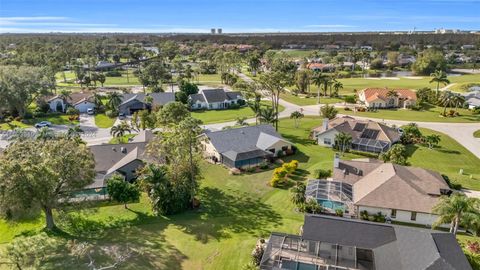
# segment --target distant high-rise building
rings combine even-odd
[[[222,28],[218,28],[217,30],[217,34],[222,34]]]
[[[216,33],[216,29],[215,28],[211,28],[211,34],[215,34]]]

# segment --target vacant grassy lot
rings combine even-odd
[[[296,96],[289,93],[284,93],[282,94],[281,95],[281,99],[294,104],[302,106],[313,105],[317,105],[317,98],[315,97],[306,98],[301,96]],[[342,99],[338,98],[334,98],[324,97],[320,96],[320,104],[327,104],[342,103],[343,101]]]
[[[431,106],[428,110],[418,111],[411,110],[405,109],[381,109],[375,112],[359,112],[347,111],[343,109],[339,109],[339,113],[344,114],[366,117],[376,118],[383,119],[402,120],[406,121],[427,122],[442,122],[459,123],[480,122],[480,114],[474,114],[470,111],[465,109],[457,109],[461,116],[451,117],[443,117],[439,115],[444,111],[442,107],[435,106]],[[447,108],[447,112],[450,110]]]
[[[108,128],[112,127],[116,120],[116,118],[111,118],[107,116],[104,114],[96,114],[95,117],[95,125],[100,128]]]
[[[128,210],[121,205],[107,203],[81,210],[72,210],[62,221],[57,217],[60,227],[71,237],[93,242],[99,245],[110,244],[129,245],[142,253],[119,268],[126,269],[239,269],[250,260],[250,253],[259,237],[267,237],[271,231],[275,231],[298,234],[303,221],[303,215],[294,211],[294,205],[289,201],[289,190],[272,188],[266,185],[272,174],[272,170],[237,176],[230,175],[222,166],[203,163],[200,194],[201,209],[167,217],[156,217],[152,214],[148,200],[144,195],[138,203],[130,204]],[[300,161],[300,171],[292,180],[302,180],[308,178],[309,173],[318,168],[332,169],[334,150],[313,144],[308,138],[311,127],[321,125],[321,118],[307,117],[301,120],[299,128],[295,128],[292,119],[281,119],[279,130],[286,138],[296,144],[299,151],[296,155],[287,159],[296,159]],[[479,160],[468,160],[461,158],[464,154],[455,142],[442,136],[441,149],[427,150],[434,154],[432,163],[444,162],[462,164],[468,173],[467,165],[472,170],[472,164],[478,164]],[[0,243],[10,242],[14,236],[26,232],[35,233],[43,228],[43,217],[39,214],[19,223],[8,223],[0,220]],[[413,151],[409,161],[416,166],[433,166],[422,159],[432,158],[432,154],[425,153],[421,147]],[[349,159],[359,157],[348,153],[344,158]],[[456,168],[448,169],[448,173],[455,173]],[[461,237],[462,242],[467,238]]]
[[[215,110],[210,110],[194,111],[191,113],[192,117],[196,118],[200,120],[205,124],[219,123],[232,121],[236,121],[237,118],[242,117],[251,118],[256,117],[252,110],[248,107],[243,107],[237,109]],[[269,106],[270,103],[266,101],[262,101],[263,106]],[[284,106],[279,106],[279,112],[284,110]]]

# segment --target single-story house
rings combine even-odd
[[[68,98],[62,98],[58,95],[51,97],[47,99],[47,103],[48,103],[51,111],[56,112],[60,110],[64,113],[69,106],[76,108],[80,113],[86,113],[88,109],[95,109],[95,104],[93,98],[93,94],[88,92],[75,92],[69,94]]]
[[[149,110],[156,106],[162,106],[170,102],[175,102],[175,97],[174,93],[168,92],[163,93],[152,93],[146,94],[142,93],[128,94],[123,94],[121,103],[118,108],[119,113],[123,113],[126,115],[130,115],[137,111],[142,110]],[[151,98],[151,102],[149,102],[147,97]]]
[[[476,87],[479,88],[478,90],[473,90],[469,92],[464,94],[466,104],[468,104],[468,108],[470,109],[474,109],[480,106],[480,87]],[[473,88],[472,86],[471,90]]]
[[[324,118],[322,126],[317,127],[312,130],[312,136],[319,145],[330,147],[334,145],[336,135],[342,132],[351,135],[352,139],[351,148],[355,150],[378,153],[387,151],[392,145],[400,140],[401,134],[398,129],[390,127],[384,124],[369,120],[358,120],[352,117],[346,116],[342,117],[338,117],[331,120]]]
[[[201,135],[201,139],[205,157],[215,163],[219,162],[230,168],[238,168],[253,167],[270,160],[277,156],[291,153],[293,151],[291,143],[286,140],[270,125],[257,125],[247,127],[235,128],[212,132],[206,132]]]
[[[196,110],[200,109],[204,109],[208,110],[213,109],[226,109],[234,105],[240,105],[245,104],[244,99],[240,92],[234,91],[226,91],[223,89],[203,89],[199,93],[190,95],[189,98],[189,103],[192,109]]]
[[[408,89],[399,89],[377,88],[367,88],[362,90],[358,93],[359,101],[369,108],[406,108],[410,106],[414,106],[416,104],[417,98],[415,91]],[[395,90],[397,96],[388,96],[389,91]]]
[[[143,166],[145,161],[149,161],[151,159],[146,150],[148,142],[153,139],[154,135],[151,130],[142,130],[129,143],[117,144],[109,144],[95,145],[88,147],[93,154],[95,161],[96,178],[94,183],[86,187],[86,189],[100,189],[106,187],[106,180],[114,174],[119,174],[124,176],[125,180],[130,182],[135,180],[137,177],[137,171]]]
[[[327,71],[331,71],[335,70],[335,65],[331,64],[315,63],[308,63],[306,66],[307,69],[309,69],[313,71],[322,71],[320,72]]]
[[[280,233],[272,233],[266,244],[265,250],[260,263],[260,270],[295,269],[306,269],[317,270],[321,269],[382,270],[473,270],[453,234],[446,232],[430,230],[391,224],[385,224],[328,216],[306,215],[300,235],[295,235]]]
[[[439,173],[421,168],[403,166],[390,163],[384,163],[378,160],[360,160],[344,161],[335,156],[332,180],[313,180],[309,182],[306,194],[307,197],[312,197],[318,200],[320,204],[328,208],[330,204],[336,208],[326,210],[335,210],[340,206],[352,216],[360,217],[362,211],[367,211],[370,215],[381,213],[389,220],[431,226],[439,217],[433,213],[433,207],[439,202],[442,195],[450,195],[452,191]],[[324,188],[331,185],[336,188]]]

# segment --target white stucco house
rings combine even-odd
[[[67,98],[63,98],[58,95],[52,97],[47,100],[47,104],[48,102],[51,111],[56,112],[65,112],[69,106],[73,107],[81,113],[86,113],[88,109],[95,109],[95,104],[93,100],[93,95],[90,93],[77,92],[79,93],[71,93]]]
[[[191,109],[196,110],[206,110],[227,109],[233,106],[241,106],[245,104],[244,99],[240,92],[234,91],[226,91],[223,89],[203,89],[199,93],[190,95],[189,98],[189,102]]]
[[[410,106],[414,106],[416,104],[417,98],[415,91],[408,89],[399,89],[377,88],[368,88],[361,90],[358,94],[358,98],[360,102],[369,108],[406,108]],[[392,90],[396,92],[396,96],[389,96],[389,92]]]

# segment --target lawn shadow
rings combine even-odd
[[[447,154],[452,154],[459,155],[462,153],[459,151],[455,150],[451,150],[439,148],[437,149],[438,148],[433,148],[432,150],[440,152]]]
[[[415,152],[416,152],[419,147],[420,146],[418,146],[414,144],[409,144],[405,146],[406,150],[406,157],[408,158],[412,157]]]
[[[295,144],[306,145],[311,145],[315,144],[315,141],[309,138],[305,138],[298,136],[290,134],[282,134],[283,137],[295,145]]]
[[[201,202],[201,207],[197,212],[198,218],[191,218],[184,220],[179,219],[173,223],[179,227],[186,233],[194,235],[195,239],[202,243],[206,243],[212,238],[217,240],[230,237],[230,233],[248,233],[254,235],[265,235],[269,233],[270,225],[281,225],[281,216],[273,210],[271,206],[264,203],[257,198],[252,198],[248,193],[241,193],[229,194],[217,188],[211,187],[205,187],[199,191],[199,195]]]
[[[289,162],[293,160],[296,160],[300,162],[301,163],[308,163],[310,157],[305,154],[298,149],[297,149],[295,154],[294,155],[286,156],[282,158],[285,162]]]

